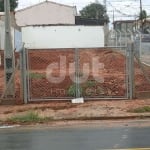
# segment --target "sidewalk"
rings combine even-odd
[[[104,100],[94,101],[88,101],[83,104],[73,104],[70,102],[48,102],[36,104],[19,105],[11,106],[0,106],[0,121],[3,122],[7,121],[11,117],[19,115],[23,115],[31,111],[37,113],[40,117],[45,118],[51,118],[51,120],[102,120],[124,119],[143,118],[150,118],[150,112],[138,113],[133,112],[134,109],[146,106],[150,106],[150,99],[142,100],[113,100],[109,101]]]

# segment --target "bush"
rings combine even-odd
[[[145,106],[143,107],[137,108],[133,110],[130,111],[136,113],[141,113],[150,112],[150,106]]]
[[[76,95],[76,84],[74,84],[70,86],[67,92],[68,95],[72,97],[75,97]],[[80,95],[82,95],[83,90],[80,86],[80,90],[79,88],[80,92]]]
[[[44,118],[39,117],[39,115],[37,113],[33,112],[29,112],[23,115],[17,115],[10,118],[7,120],[15,123],[21,122],[22,123],[30,122],[28,123],[33,122],[37,122],[44,121]]]

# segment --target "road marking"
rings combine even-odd
[[[11,126],[0,126],[0,130],[1,129],[14,128],[19,127],[19,125],[13,125]]]
[[[101,150],[150,150],[150,148],[134,148],[122,149],[118,149],[114,148],[116,149],[98,149]]]

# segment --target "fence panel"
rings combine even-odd
[[[72,49],[58,49],[56,50],[28,50],[28,82],[29,86],[28,88],[29,100],[37,100],[46,99],[44,100],[51,99],[65,99],[69,97],[74,97],[74,86],[73,82],[74,76],[74,55],[74,50]]]
[[[149,99],[150,95],[150,43],[145,43],[141,41],[140,41],[138,45],[136,40],[135,43],[135,59],[136,57],[135,66],[135,87],[136,97],[142,97],[140,98],[148,97]]]
[[[128,82],[127,75],[128,77],[127,63],[126,50],[115,49],[111,48],[83,48],[81,49],[78,48],[74,49],[60,49],[38,50],[28,50],[27,55],[28,53],[28,68],[27,72],[28,76],[28,101],[49,100],[64,100],[71,99],[75,97],[83,97],[87,99],[101,98],[105,98],[109,99],[114,98],[118,98],[120,99],[128,97]]]
[[[127,66],[126,61],[127,63],[126,56],[126,50],[111,48],[96,48],[94,49],[80,49],[80,73],[79,71],[80,79],[81,83],[80,84],[82,92],[82,96],[88,98],[127,98],[128,96],[127,97],[128,91],[127,93],[128,88],[127,73]]]

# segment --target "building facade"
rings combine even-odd
[[[77,15],[77,11],[75,6],[70,6],[57,3],[48,1],[44,1],[46,2],[39,3],[35,5],[28,7],[27,8],[16,11],[16,12],[15,16],[17,25],[20,26],[38,25],[62,25],[67,24],[72,25],[70,24],[75,24],[75,16]]]

